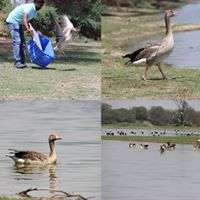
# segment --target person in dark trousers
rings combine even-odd
[[[25,63],[25,56],[24,49],[25,45],[24,30],[24,26],[26,30],[33,37],[33,33],[29,26],[29,21],[37,16],[37,11],[41,9],[45,3],[44,0],[34,0],[34,2],[33,3],[29,3],[21,4],[11,11],[6,20],[7,25],[11,35],[12,41],[14,64],[16,68],[23,68],[27,67]]]

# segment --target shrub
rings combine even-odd
[[[3,11],[1,12],[5,14],[5,17],[7,17],[10,12],[11,12],[14,7],[10,2],[10,0],[8,3],[8,0],[1,0],[0,3],[0,11]]]
[[[57,1],[48,0],[48,3],[55,6],[60,14],[65,14],[71,17],[72,22],[76,25],[74,26],[79,26],[81,34],[89,38],[92,38],[96,40],[100,39],[101,31],[100,32],[101,27],[100,24],[101,14],[103,10],[103,6],[100,0],[55,0]]]
[[[31,24],[32,23],[34,28],[39,31],[43,33],[44,35],[51,36],[55,35],[53,31],[54,31],[54,24],[55,24],[52,18],[52,15],[55,18],[59,17],[58,16],[56,7],[50,6],[45,5],[38,13],[38,15],[35,19],[31,20]]]
[[[168,125],[170,123],[171,113],[160,106],[153,106],[149,111],[149,120],[152,124],[157,125]]]

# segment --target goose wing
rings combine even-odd
[[[143,48],[143,50],[139,51],[135,57],[135,61],[139,60],[143,58],[147,58],[147,59],[153,55],[155,55],[158,50],[159,50],[160,46],[161,45],[153,45],[149,46],[145,47],[147,48]]]
[[[11,150],[11,152],[9,153],[13,154],[9,157],[14,157],[19,159],[28,160],[36,161],[40,160],[38,161],[43,161],[49,158],[45,155],[41,153],[33,151],[25,151]]]
[[[155,55],[159,49],[160,48],[160,44],[153,44],[155,45],[150,45],[146,47],[142,48],[141,48],[137,50],[132,53],[124,55],[123,58],[129,58],[131,62],[134,62],[144,58],[147,59],[150,57],[155,56]]]

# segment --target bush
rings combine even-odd
[[[149,121],[154,125],[168,125],[170,121],[171,115],[171,113],[160,106],[153,106],[149,111]]]
[[[132,108],[135,110],[136,115],[136,119],[140,121],[142,121],[147,120],[148,116],[148,112],[146,108],[141,106],[139,107]]]
[[[89,38],[92,38],[96,40],[100,39],[101,31],[101,23],[100,25],[101,14],[103,10],[103,6],[100,0],[72,0],[58,0],[54,1],[52,0],[48,0],[48,3],[55,6],[60,14],[65,14],[71,17],[71,21],[76,25],[74,26],[79,26],[81,34]]]
[[[14,10],[14,6],[10,3],[10,0],[8,3],[8,0],[1,0],[0,3],[0,11],[3,11],[1,12],[5,14],[5,19],[6,19],[8,15],[12,10],[13,8]]]
[[[38,15],[35,19],[31,20],[31,22],[34,28],[39,31],[43,33],[44,35],[51,36],[55,35],[54,32],[54,28],[55,24],[52,18],[52,16],[56,19],[58,16],[56,7],[50,6],[45,5],[38,13]]]

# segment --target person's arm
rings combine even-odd
[[[30,28],[28,21],[28,14],[25,13],[23,18],[23,22],[26,29],[32,36],[33,34],[33,33],[31,29]]]

